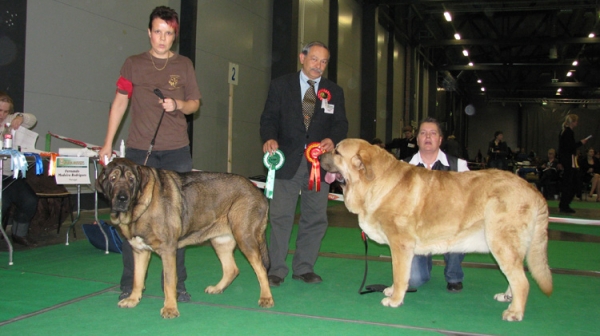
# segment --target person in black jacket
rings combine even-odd
[[[562,213],[576,213],[570,206],[576,192],[580,188],[578,166],[576,151],[581,145],[587,143],[587,139],[582,139],[576,143],[573,129],[578,125],[578,116],[574,114],[568,114],[565,119],[562,125],[562,130],[559,137],[558,157],[559,163],[559,167],[563,172],[560,189],[561,189],[561,195],[559,205],[559,211]]]
[[[305,150],[310,143],[319,142],[321,151],[332,151],[337,143],[347,137],[348,123],[345,112],[344,94],[342,88],[330,80],[322,77],[328,63],[330,55],[328,48],[322,42],[311,42],[305,46],[299,56],[302,67],[301,71],[283,76],[272,81],[260,122],[260,134],[263,141],[263,152],[272,153],[279,149],[285,155],[285,163],[276,173],[273,194],[273,198],[270,203],[270,218],[271,228],[269,249],[270,265],[268,273],[270,286],[278,286],[283,282],[289,271],[286,263],[289,241],[293,226],[298,195],[301,191],[300,217],[295,251],[292,264],[293,278],[308,283],[319,283],[323,279],[313,271],[322,240],[328,226],[327,215],[327,206],[329,185],[324,182],[325,171],[321,169],[320,174],[323,184],[318,192],[315,187],[309,190],[309,178],[311,170],[311,164],[304,155]]]
[[[507,144],[503,140],[503,131],[496,131],[494,135],[494,139],[488,144],[489,168],[496,168],[502,170],[508,170],[508,159],[507,161],[508,153],[508,148]]]
[[[385,149],[389,151],[393,149],[397,149],[396,157],[401,160],[404,160],[411,157],[418,152],[419,149],[417,144],[417,140],[413,132],[412,126],[408,125],[403,127],[403,138],[395,138],[389,143],[385,145]]]

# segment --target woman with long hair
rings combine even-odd
[[[559,205],[559,211],[562,213],[576,213],[570,206],[576,192],[581,186],[579,180],[578,163],[576,153],[577,148],[586,143],[588,139],[582,139],[576,143],[573,130],[578,124],[578,116],[574,114],[568,114],[565,118],[559,138],[558,155],[559,165],[563,172],[561,184],[561,195]]]

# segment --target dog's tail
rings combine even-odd
[[[533,229],[533,234],[527,255],[527,259],[528,267],[533,277],[538,284],[542,292],[548,296],[552,294],[553,289],[552,276],[548,265],[547,250],[548,234],[547,230],[548,226],[548,207],[545,201],[538,206],[538,212]]]

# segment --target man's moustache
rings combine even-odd
[[[315,68],[311,68],[312,71],[315,71],[319,73],[320,74],[322,74],[323,71],[320,69]]]

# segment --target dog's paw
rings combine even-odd
[[[132,298],[131,296],[129,297],[124,299],[118,302],[118,306],[121,308],[132,308],[136,306],[138,306],[137,305],[141,299],[141,298],[135,299],[137,298]]]
[[[392,295],[394,291],[393,285],[389,287],[385,288],[383,292],[383,294],[387,297],[393,296]]]
[[[205,288],[205,293],[212,294],[219,294],[223,293],[223,290],[214,286],[209,286]]]
[[[165,319],[169,319],[176,318],[180,316],[180,314],[177,308],[178,307],[163,307],[160,312],[162,317]]]
[[[501,302],[511,302],[512,300],[512,296],[505,293],[499,293],[494,296],[494,298],[495,300]]]
[[[502,316],[503,320],[508,321],[522,321],[524,313],[521,311],[515,311],[511,309],[511,307],[508,308],[508,309],[503,312]]]
[[[394,302],[391,298],[387,297],[381,301],[381,303],[383,306],[395,308],[401,306],[403,303],[403,301]]]
[[[263,308],[270,308],[274,306],[274,301],[272,297],[265,298],[261,297],[258,302],[259,306]]]

